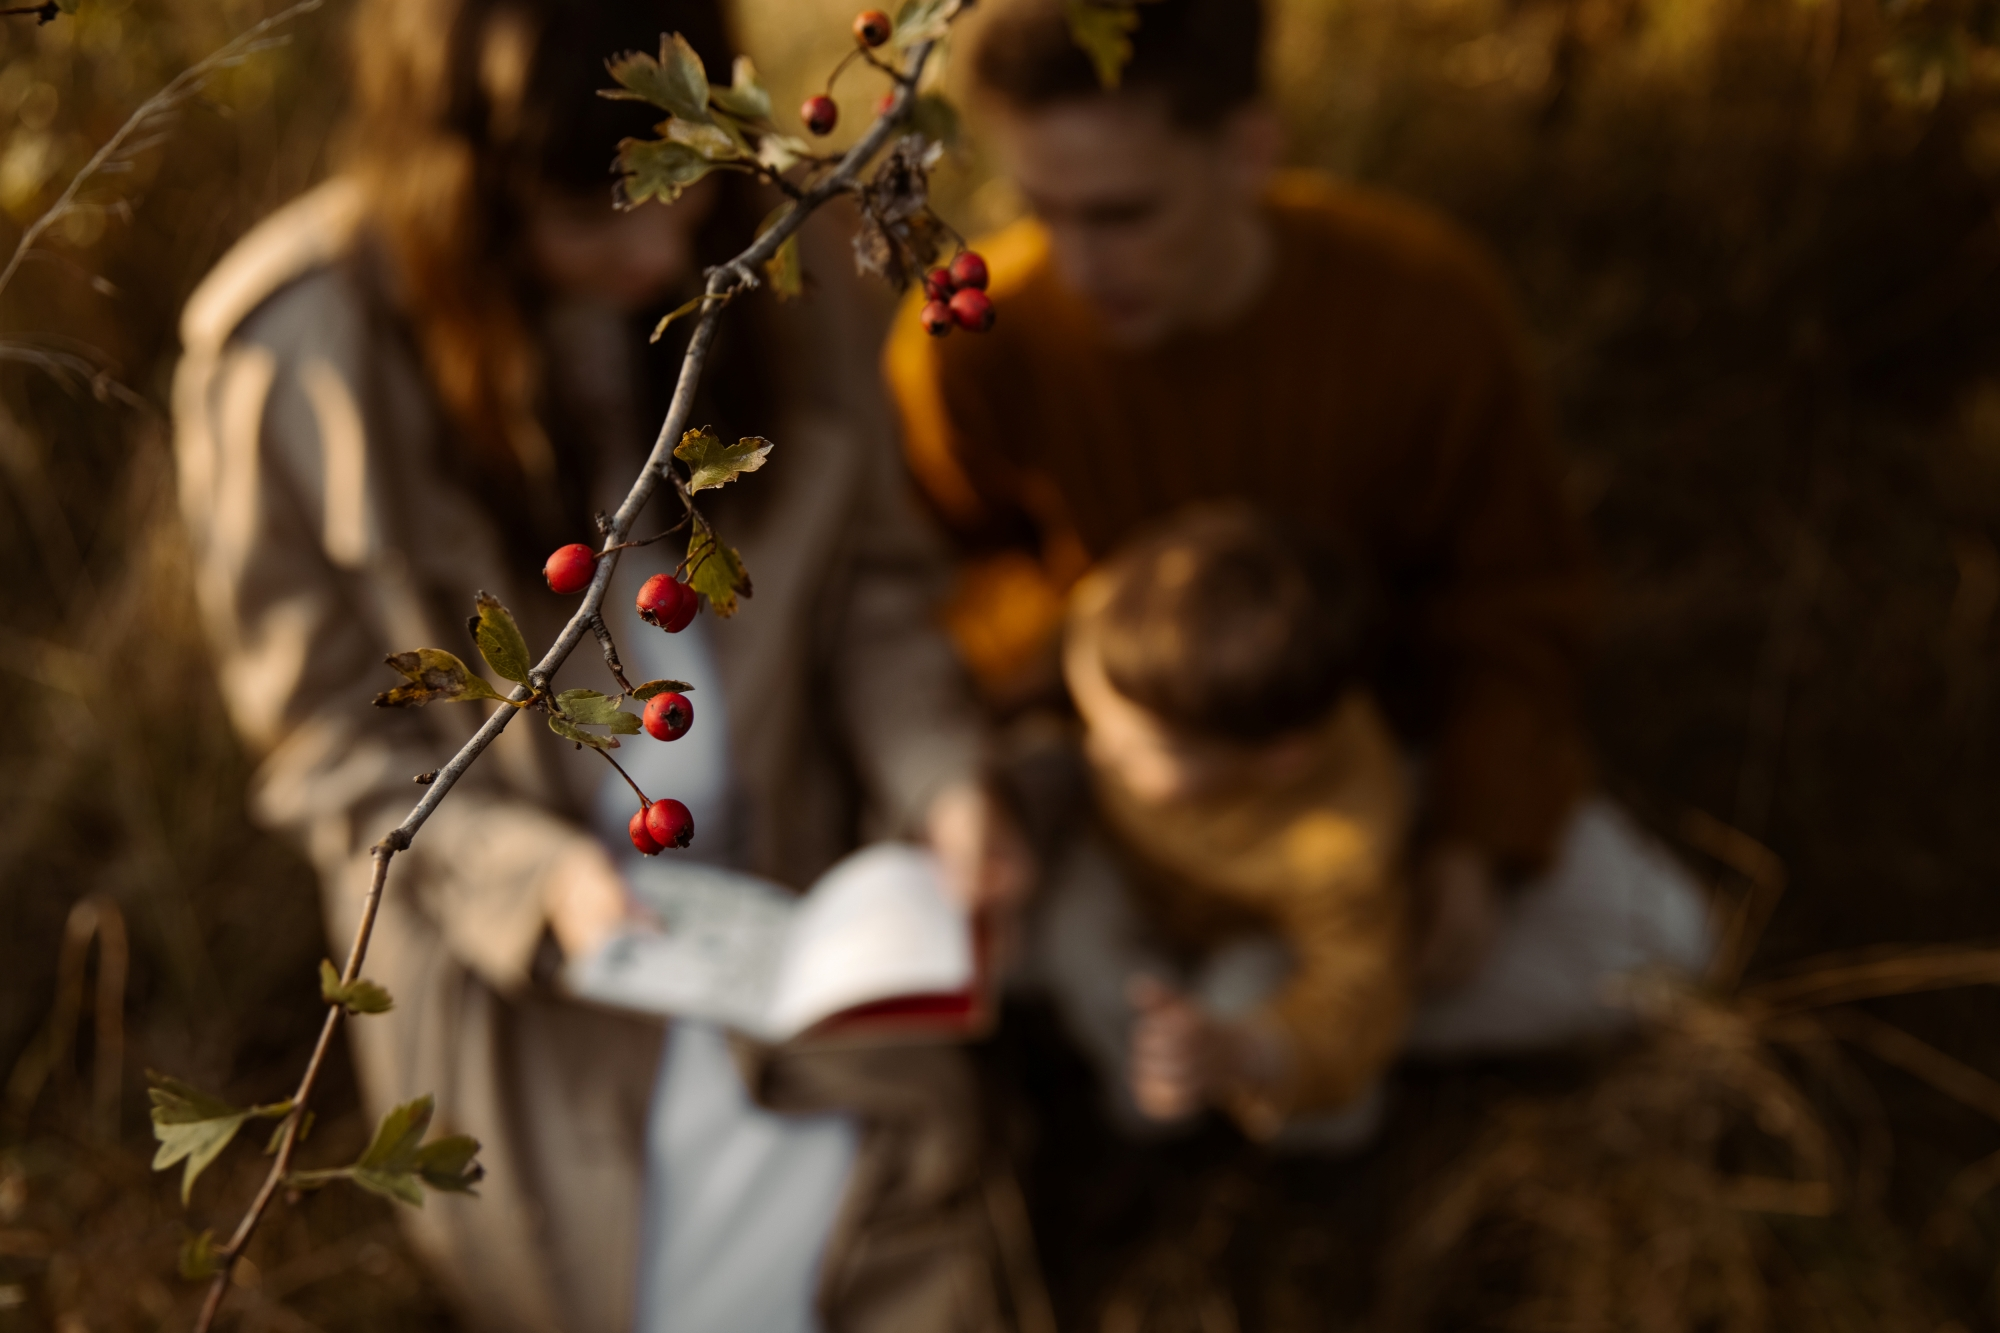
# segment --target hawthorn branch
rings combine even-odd
[[[644,467],[607,525],[593,577],[575,612],[529,676],[540,683],[551,679],[587,635],[602,631],[601,605],[628,534],[662,483],[669,485],[688,515],[695,515],[695,501],[674,466],[673,449],[687,428],[696,391],[712,349],[727,298],[759,285],[756,273],[820,206],[855,188],[860,173],[897,131],[937,42],[928,40],[912,45],[890,105],[832,171],[798,196],[795,207],[739,254],[707,272],[705,304],[685,352],[670,405]],[[360,921],[340,976],[344,985],[357,979],[365,959],[392,859],[411,844],[431,814],[536,692],[517,684],[506,702],[514,706],[496,708],[457,753],[440,769],[410,813],[373,848],[373,874]],[[226,1297],[231,1274],[284,1181],[328,1049],[345,1012],[344,1005],[330,1004],[317,1045],[295,1091],[270,1172],[226,1245],[217,1250],[217,1265],[194,1331],[208,1333]],[[317,6],[322,0],[306,0],[255,28],[194,69],[213,68],[218,57],[291,16]],[[0,275],[2,288],[34,237],[25,236],[12,261]],[[93,164],[110,155],[102,149]]]

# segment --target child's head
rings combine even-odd
[[[1364,585],[1350,563],[1247,507],[1233,504],[1190,509],[1119,552],[1077,588],[1067,632],[1063,662],[1070,690],[1087,727],[1090,758],[1144,800],[1191,798],[1280,769],[1310,747],[1310,733],[1356,680],[1364,628]]]

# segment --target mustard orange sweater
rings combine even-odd
[[[985,560],[965,586],[992,594],[955,614],[953,632],[988,676],[1027,655],[1016,641],[1054,635],[1062,590],[1141,525],[1195,500],[1238,496],[1304,525],[1342,534],[1374,564],[1391,617],[1373,685],[1401,737],[1429,756],[1428,815],[1441,833],[1462,837],[1523,869],[1543,862],[1589,771],[1576,700],[1592,602],[1584,539],[1560,492],[1558,468],[1506,294],[1490,264],[1449,226],[1412,205],[1302,174],[1282,178],[1268,204],[1277,243],[1276,278],[1232,327],[1181,336],[1148,351],[1121,351],[1098,336],[1091,312],[1062,287],[1040,225],[1025,220],[984,243],[999,322],[989,335],[929,339],[912,309],[902,312],[884,359],[918,484],[969,555]]]

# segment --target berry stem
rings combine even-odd
[[[631,777],[606,750],[602,749],[595,750],[614,768],[638,797],[642,804],[642,809],[650,806],[652,802],[638,786]]]

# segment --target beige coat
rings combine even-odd
[[[381,660],[389,651],[439,645],[476,661],[463,626],[475,589],[489,589],[512,606],[537,651],[557,632],[568,602],[510,577],[491,519],[446,473],[439,418],[407,334],[380,293],[358,190],[335,180],[279,211],[231,251],[188,303],[174,401],[182,506],[198,556],[199,599],[232,719],[259,762],[250,801],[256,818],[302,845],[321,874],[329,932],[344,949],[369,872],[368,849],[421,795],[411,777],[440,765],[476,726],[484,705],[376,710],[370,696],[396,682]],[[592,837],[581,821],[605,769],[524,718],[502,735],[395,863],[366,972],[395,994],[395,1012],[350,1025],[363,1088],[371,1109],[434,1092],[443,1126],[479,1137],[489,1174],[477,1200],[437,1195],[402,1216],[476,1329],[608,1332],[627,1326],[634,1281],[642,1125],[661,1041],[658,1026],[570,1006],[533,980],[545,943],[543,876],[561,852]],[[823,298],[788,316],[829,373],[793,389],[765,432],[778,442],[754,521],[724,528],[754,574],[756,595],[733,620],[713,622],[716,655],[729,687],[732,760],[744,802],[749,868],[801,885],[851,845],[854,828],[908,832],[938,787],[971,772],[976,732],[948,651],[928,627],[936,566],[925,531],[908,510],[890,439],[870,405],[841,401],[842,387],[870,384],[866,331],[834,327],[841,303]],[[618,368],[629,352],[614,320],[573,311],[554,344],[598,405],[597,454],[608,510],[634,474],[656,424],[633,421]],[[559,682],[607,688],[596,646],[586,639]]]

